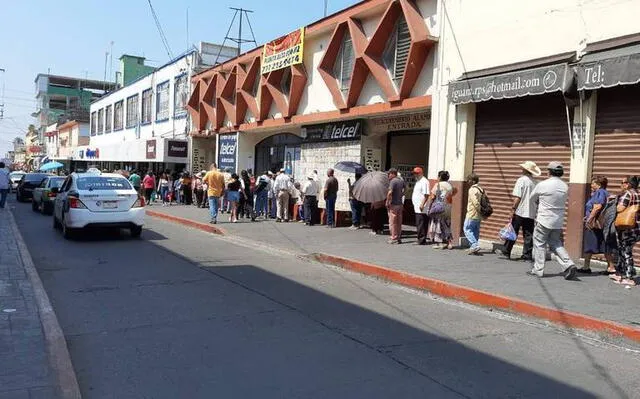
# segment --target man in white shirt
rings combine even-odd
[[[511,218],[511,223],[517,237],[521,228],[522,230],[524,245],[521,260],[529,262],[533,260],[532,252],[533,244],[533,233],[535,225],[535,218],[536,208],[535,203],[531,200],[531,196],[536,186],[536,182],[533,177],[537,177],[541,175],[540,169],[533,161],[527,161],[519,165],[522,169],[522,175],[517,180],[514,186],[512,194],[514,198],[513,202]],[[504,246],[501,251],[504,258],[509,259],[515,241],[505,240]]]
[[[426,245],[427,243],[428,209],[426,209],[426,204],[430,194],[429,189],[429,183],[424,175],[424,171],[422,167],[415,167],[413,170],[413,174],[415,175],[416,181],[414,188],[413,187],[412,201],[415,213],[415,217],[417,234],[417,245]]]
[[[536,224],[533,236],[533,247],[534,265],[532,270],[526,273],[530,276],[543,277],[546,258],[546,245],[555,253],[557,262],[562,266],[565,280],[571,280],[575,278],[577,269],[563,245],[563,228],[566,202],[568,195],[568,186],[560,179],[564,172],[561,162],[554,161],[549,163],[548,168],[549,178],[537,184],[531,196],[531,201],[537,204]]]
[[[274,191],[277,201],[277,215],[276,222],[289,222],[289,204],[291,185],[291,180],[288,174],[286,174],[284,169],[280,169],[280,171],[276,178],[274,182]]]
[[[7,196],[11,186],[11,182],[9,172],[6,168],[4,163],[0,161],[0,209],[3,209],[5,206]]]
[[[319,187],[314,178],[314,173],[308,175],[307,181],[302,185],[301,192],[304,197],[304,209],[305,223],[308,227],[313,225],[313,217],[315,213],[317,206],[317,196],[319,192]]]

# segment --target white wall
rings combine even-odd
[[[175,78],[184,73],[191,74],[190,69],[196,57],[193,54],[182,58],[131,84],[109,94],[92,103],[90,108],[91,114],[109,105],[113,105],[119,101],[124,100],[123,123],[124,129],[91,136],[90,141],[90,147],[96,147],[100,148],[117,145],[121,147],[123,143],[143,141],[152,138],[168,138],[185,139],[189,117],[187,113],[180,117],[174,117],[174,106]],[[142,91],[151,88],[153,93],[151,123],[140,126],[140,138],[137,138],[136,128],[126,128],[126,99],[133,95],[138,94],[138,104],[139,120],[141,120],[142,102]],[[156,123],[156,93],[157,85],[169,80],[169,120]],[[157,152],[157,161],[163,161],[161,153]],[[189,87],[187,93],[191,92],[191,80],[187,78]],[[130,161],[126,158],[112,159],[116,161]],[[112,129],[113,127],[113,107],[112,109]]]

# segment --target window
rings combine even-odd
[[[95,111],[91,113],[90,133],[91,136],[93,136],[96,134],[96,130],[97,116]]]
[[[127,98],[126,121],[126,127],[131,128],[136,126],[138,122],[139,98],[139,94],[134,95]]]
[[[114,131],[115,131],[123,129],[123,100],[122,100],[114,104],[114,121],[113,125]]]
[[[82,177],[78,178],[77,183],[77,188],[80,190],[127,190],[132,188],[131,184],[126,179],[119,177],[112,177],[94,176],[89,177]]]
[[[104,108],[98,111],[97,131],[98,136],[99,135],[102,135],[104,130]]]
[[[286,68],[288,69],[285,69],[284,74],[282,78],[281,89],[283,93],[284,94],[288,97],[290,95],[291,85],[291,81],[292,77],[290,68]]]
[[[175,78],[174,91],[174,117],[182,116],[186,115],[186,106],[188,98],[188,93],[187,76],[188,75],[184,74]]]
[[[110,105],[106,107],[105,112],[105,133],[110,133],[112,130],[112,105]]]
[[[169,81],[157,85],[156,91],[156,121],[163,121],[169,119]]]
[[[142,92],[142,122],[143,124],[151,122],[152,114],[152,89],[148,89]]]
[[[383,53],[383,61],[386,67],[394,81],[399,84],[404,74],[406,67],[409,50],[411,42],[411,38],[406,20],[402,17],[400,17],[388,42]]]
[[[334,75],[338,81],[340,89],[344,94],[347,94],[349,89],[353,67],[353,63],[354,57],[352,40],[348,33],[345,33],[334,67]]]

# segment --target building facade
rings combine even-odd
[[[185,107],[191,91],[191,77],[196,70],[203,67],[203,55],[194,49],[156,69],[152,72],[108,94],[93,102],[90,107],[90,138],[88,147],[79,149],[85,157],[102,169],[113,170],[121,169],[128,170],[137,169],[158,172],[167,170],[174,171],[190,170],[189,164],[190,152],[189,134],[190,117]],[[215,148],[212,144],[210,153],[205,153],[208,160],[213,161]],[[121,77],[126,75],[121,71]]]
[[[74,121],[70,121],[64,123],[51,125],[46,129],[45,134],[47,145],[47,158],[62,163],[67,171],[86,171],[90,165],[84,156],[84,150],[89,144],[89,123]]]
[[[265,59],[262,47],[249,52],[194,76],[193,81],[194,89],[188,103],[192,119],[193,152],[200,153],[199,147],[214,139],[218,144],[218,162],[222,167],[239,171],[245,169],[258,173],[283,168],[298,181],[303,181],[310,172],[317,170],[323,180],[327,169],[342,161],[362,162],[369,170],[384,170],[392,166],[401,169],[411,188],[411,175],[405,172],[417,165],[427,166],[430,156],[431,95],[436,84],[434,71],[437,36],[437,4],[435,0],[374,0],[359,3],[267,44],[275,53]],[[337,171],[340,188],[336,209],[345,213],[349,210],[347,180],[351,175]],[[298,59],[277,63],[277,58],[296,52]],[[286,50],[281,43],[297,43]]]
[[[460,193],[465,193],[464,176],[472,171],[478,174],[496,210],[493,216],[482,224],[481,237],[489,241],[497,241],[497,231],[508,222],[512,200],[511,189],[520,172],[518,164],[526,160],[534,161],[544,170],[549,160],[561,161],[565,167],[565,179],[570,188],[565,229],[566,245],[571,255],[579,258],[582,254],[584,205],[588,197],[592,176],[603,175],[609,177],[611,193],[617,193],[622,176],[639,173],[634,160],[640,152],[640,63],[640,29],[633,16],[640,12],[640,2],[603,3],[562,0],[517,3],[506,0],[490,2],[446,1],[448,17],[441,26],[439,57],[443,83],[434,94],[432,129],[441,133],[432,138],[431,146],[444,146],[442,155],[433,158],[428,172],[433,178],[437,170],[448,169]],[[454,202],[454,231],[459,234],[462,226],[466,196],[458,195]],[[477,21],[491,21],[488,25]]]

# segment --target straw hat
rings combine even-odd
[[[531,161],[526,161],[518,166],[522,167],[521,168],[531,173],[532,175],[537,177],[541,175],[541,171],[539,167],[537,166],[535,162]]]

